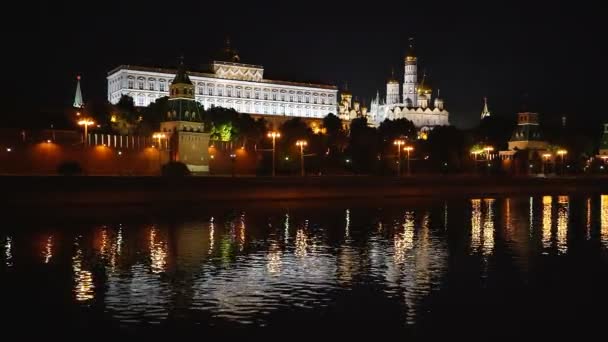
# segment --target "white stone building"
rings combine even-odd
[[[263,77],[264,70],[262,66],[239,63],[239,56],[227,46],[226,51],[233,52],[227,61],[216,60],[211,62],[207,72],[188,72],[189,76],[195,87],[195,99],[207,108],[218,106],[230,108],[242,113],[310,118],[322,118],[330,113],[337,114],[337,86],[270,80]],[[108,73],[107,80],[109,102],[116,104],[124,94],[133,97],[136,106],[147,106],[158,98],[169,95],[169,87],[177,70],[125,65],[121,65]]]
[[[417,58],[413,46],[413,40],[410,38],[409,48],[404,60],[404,80],[401,95],[399,91],[399,83],[393,76],[387,81],[386,98],[381,100],[379,92],[371,102],[368,115],[368,120],[374,125],[378,125],[386,119],[394,120],[395,119],[405,118],[413,122],[415,126],[424,132],[429,130],[436,126],[449,125],[449,113],[444,107],[444,101],[439,96],[439,92],[433,99],[433,93],[424,74],[422,80],[418,82],[418,71]]]

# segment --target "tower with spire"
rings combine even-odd
[[[208,149],[210,134],[204,132],[205,130],[198,104],[195,99],[194,86],[189,77],[183,62],[183,58],[181,58],[178,70],[170,86],[170,93],[168,103],[168,109],[165,117],[160,126],[162,132],[168,140],[169,151],[169,160],[174,161],[180,161],[186,164],[189,170],[194,173],[205,173],[209,171],[209,156]]]
[[[409,38],[408,47],[404,61],[405,67],[403,89],[403,102],[410,107],[416,106],[418,102],[417,99],[417,58],[414,47],[414,38]]]
[[[489,117],[491,116],[491,112],[489,111],[487,101],[487,97],[484,97],[484,104],[483,109],[481,113],[481,118],[482,120],[487,117]]]
[[[77,109],[80,109],[84,107],[83,96],[82,97],[81,87],[80,83],[81,77],[79,74],[77,77],[77,83],[74,101],[73,103],[73,107]]]

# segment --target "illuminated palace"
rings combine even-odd
[[[195,88],[195,99],[207,108],[218,106],[234,109],[238,112],[268,116],[315,118],[322,118],[328,114],[337,112],[337,87],[329,85],[290,82],[265,79],[263,66],[241,63],[237,51],[232,49],[228,40],[220,56],[211,62],[203,72],[188,72]],[[177,70],[126,65],[122,65],[107,73],[108,101],[115,105],[123,95],[132,96],[136,106],[146,106],[161,97],[168,96],[171,81],[175,76]]]
[[[383,99],[380,98],[379,92],[370,104],[369,113],[367,113],[368,120],[374,125],[378,125],[386,119],[396,119],[405,118],[413,122],[416,127],[422,131],[427,131],[436,126],[449,125],[449,113],[444,107],[444,101],[439,96],[439,92],[437,92],[437,96],[433,97],[433,91],[429,84],[428,77],[424,73],[419,81],[417,58],[414,48],[414,43],[412,38],[410,38],[407,52],[404,61],[404,77],[401,92],[399,81],[393,76],[387,81],[386,88],[386,97]]]

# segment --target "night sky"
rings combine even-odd
[[[548,116],[604,116],[602,81],[605,73],[601,62],[604,40],[599,8],[571,3],[566,7],[528,3],[503,5],[489,1],[483,5],[443,4],[434,1],[402,2],[398,5],[373,1],[365,6],[340,4],[283,1],[244,7],[237,2],[177,2],[101,1],[94,5],[84,2],[58,4],[50,1],[45,4],[32,4],[29,9],[31,20],[27,25],[10,26],[4,45],[14,47],[15,53],[9,55],[8,80],[17,80],[4,115],[25,115],[34,118],[61,112],[72,103],[76,75],[81,73],[84,101],[102,101],[106,96],[106,73],[120,64],[174,67],[182,54],[189,69],[196,70],[221,48],[227,34],[239,52],[243,63],[259,64],[265,66],[265,78],[330,83],[342,87],[346,82],[353,94],[368,103],[377,90],[384,91],[386,79],[393,67],[402,81],[403,59],[408,37],[415,37],[420,66],[429,76],[434,89],[440,88],[453,124],[459,127],[472,127],[478,122],[484,95],[489,98],[490,110],[497,115],[512,115],[521,107],[524,96],[530,108]]]

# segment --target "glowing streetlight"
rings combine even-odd
[[[567,150],[563,149],[559,149],[557,152],[557,153],[561,158],[561,173],[563,176],[564,172],[565,156],[567,154]]]
[[[411,146],[408,146],[404,147],[404,149],[407,153],[407,175],[410,175],[410,152],[414,150],[415,149]]]
[[[305,146],[307,146],[307,141],[303,140],[298,140],[295,145],[300,147],[300,153],[301,171],[301,176],[304,176],[305,174],[304,161],[304,156],[303,151]]]
[[[272,175],[274,178],[275,174],[275,157],[276,143],[276,139],[281,137],[281,135],[279,132],[275,131],[270,131],[267,136],[270,138],[272,138]]]
[[[83,141],[85,146],[88,146],[88,126],[92,125],[96,124],[95,123],[92,119],[84,118],[78,121],[78,125],[84,126],[84,137]]]
[[[236,153],[231,153],[230,155],[232,167],[232,177],[235,177],[235,169],[236,157],[237,157]]]
[[[400,176],[401,171],[400,162],[400,158],[401,146],[405,145],[405,141],[401,139],[395,139],[393,143],[397,148],[398,153],[397,166],[397,175]]]

